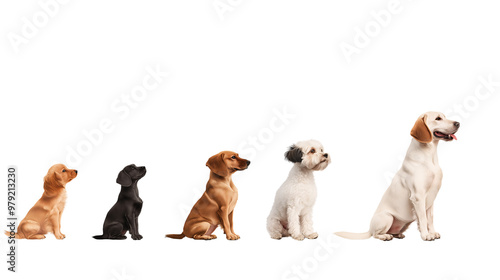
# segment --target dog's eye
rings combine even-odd
[[[443,119],[440,117],[438,117],[434,120],[439,121]]]
[[[236,159],[236,155],[235,157],[234,155],[230,158],[235,159]]]
[[[62,172],[66,172],[65,168],[64,170],[63,168]]]
[[[315,149],[311,149],[310,152],[311,153],[315,153]]]

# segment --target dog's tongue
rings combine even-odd
[[[451,137],[455,140],[457,140],[457,138],[454,134],[450,134]]]

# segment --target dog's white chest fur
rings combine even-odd
[[[283,207],[294,207],[300,205],[304,207],[311,207],[314,205],[317,195],[317,191],[312,170],[306,169],[297,164],[296,163],[291,170],[287,179],[277,191],[275,202],[281,203]]]

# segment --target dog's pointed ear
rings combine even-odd
[[[411,131],[411,136],[415,138],[418,141],[422,143],[429,143],[433,140],[432,134],[427,125],[426,126],[426,121],[427,115],[418,118],[413,127]]]
[[[219,153],[209,158],[206,164],[207,167],[214,173],[222,177],[225,177],[229,175],[229,171],[224,161],[224,153]]]
[[[126,170],[121,170],[123,171],[120,171],[116,180],[116,184],[117,183],[123,186],[128,187],[132,185],[132,180],[130,176],[124,171]]]
[[[293,144],[285,154],[285,158],[289,161],[295,163],[301,162],[302,161],[303,153],[301,149],[294,145]]]

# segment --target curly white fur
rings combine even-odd
[[[294,163],[287,179],[277,191],[273,207],[267,221],[267,229],[272,239],[278,239],[289,236],[297,240],[303,240],[304,238],[313,239],[317,238],[318,234],[313,230],[312,209],[316,200],[317,192],[313,172],[325,169],[331,161],[331,157],[323,151],[323,147],[321,143],[315,140],[303,141],[291,146],[285,155],[288,160]]]

